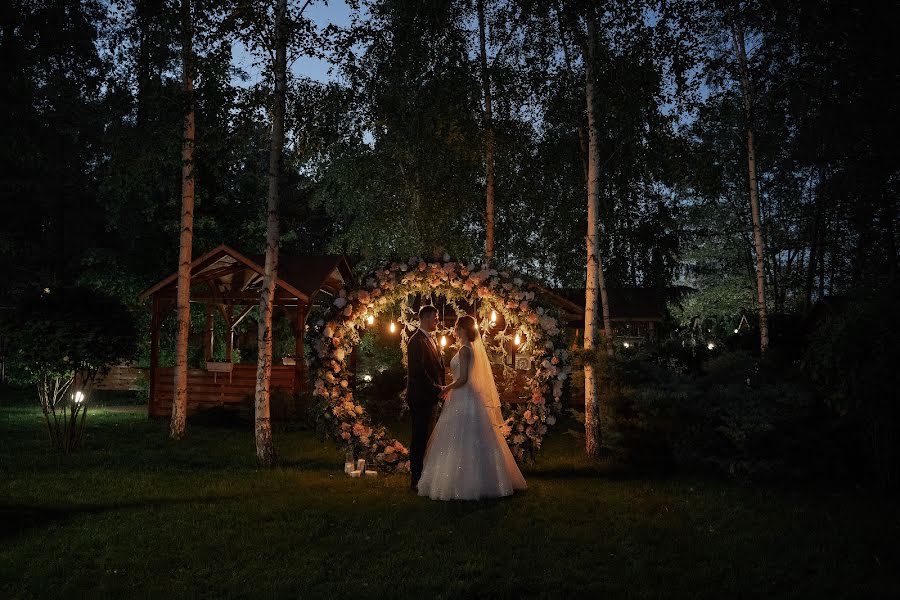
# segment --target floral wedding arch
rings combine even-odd
[[[409,470],[408,451],[399,441],[390,438],[384,427],[373,423],[363,406],[355,401],[349,377],[348,360],[362,333],[375,324],[378,316],[387,313],[391,318],[391,330],[399,332],[405,363],[406,341],[417,325],[417,318],[410,305],[410,297],[443,297],[446,307],[455,311],[457,315],[466,314],[463,306],[474,312],[490,354],[506,357],[512,350],[531,365],[526,381],[526,394],[521,402],[512,405],[502,430],[517,461],[533,459],[542,446],[543,438],[561,411],[564,385],[571,372],[570,359],[558,322],[558,311],[530,290],[525,290],[523,280],[508,272],[452,261],[448,255],[435,262],[413,257],[405,263],[392,263],[370,274],[358,289],[342,290],[315,327],[319,335],[313,346],[318,364],[313,393],[321,402],[319,425],[344,448],[357,456],[364,456],[384,471]],[[448,329],[438,331],[439,336],[450,334]]]

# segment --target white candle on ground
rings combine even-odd
[[[356,469],[360,471],[365,471],[365,467],[366,463],[365,459],[357,459]]]
[[[350,477],[352,477],[356,478],[360,477],[362,472],[358,470],[354,470],[349,473]]]

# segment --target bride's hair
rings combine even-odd
[[[458,318],[456,322],[456,327],[465,332],[469,340],[470,341],[474,341],[480,337],[479,331],[474,318],[468,315],[463,315]]]

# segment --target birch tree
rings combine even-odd
[[[192,67],[192,25],[190,0],[182,0],[182,61],[183,93],[185,106],[182,147],[182,201],[179,258],[176,301],[177,325],[176,348],[176,359],[174,373],[174,391],[170,427],[170,438],[181,439],[185,432],[187,407],[187,360],[190,323],[190,271],[192,259],[193,221],[195,188],[194,181],[195,114]]]
[[[760,337],[760,349],[762,353],[766,352],[769,342],[767,313],[765,292],[764,247],[760,213],[755,144],[752,120],[753,114],[753,106],[743,27],[739,20],[731,12],[731,24],[733,44],[737,60],[743,102],[747,153],[748,179],[755,257],[755,265]]]
[[[483,121],[485,140],[486,213],[486,236],[485,259],[489,265],[494,255],[494,149],[494,138],[492,110],[491,85],[487,57],[485,6],[485,0],[477,0],[478,23],[479,29],[480,63],[481,80],[483,92]]]
[[[284,145],[284,128],[287,76],[287,0],[277,0],[275,10],[274,59],[273,65],[274,93],[268,175],[267,226],[264,275],[259,308],[258,345],[258,356],[255,401],[255,430],[257,458],[262,465],[274,466],[275,455],[270,416],[270,380],[272,365],[272,315],[278,264],[280,179]]]

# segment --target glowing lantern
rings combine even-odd
[[[497,320],[497,316],[496,311],[492,310],[491,312],[490,321],[491,325],[495,324]]]
[[[76,391],[73,397],[75,402],[81,404],[84,400],[84,394],[80,391]]]
[[[442,335],[440,342],[440,344],[442,348],[447,346],[447,339],[445,335]]]
[[[389,327],[389,331],[392,333],[395,333],[396,331],[396,323],[393,321],[392,320]]]
[[[371,314],[367,316],[366,320],[369,325],[372,325],[374,322],[374,315],[371,315]]]
[[[518,346],[521,344],[521,339],[519,334],[517,332],[514,338],[514,343],[517,347]]]

